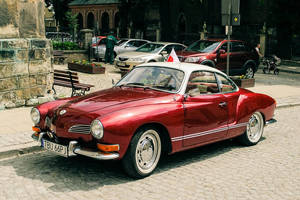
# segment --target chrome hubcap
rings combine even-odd
[[[141,172],[146,173],[151,172],[156,166],[160,157],[161,151],[161,144],[159,136],[157,132],[153,130],[147,130],[141,137],[138,142],[136,150],[136,158],[137,166]]]
[[[254,113],[249,120],[249,121],[247,125],[247,134],[250,141],[254,143],[257,142],[260,138],[262,134],[263,128],[263,124],[261,115],[257,113]]]
[[[245,73],[246,78],[252,78],[254,73],[253,74],[253,70],[250,66],[246,71],[246,75]]]

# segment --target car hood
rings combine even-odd
[[[78,98],[68,102],[59,109],[64,109],[78,113],[96,113],[99,115],[103,114],[103,112],[108,113],[127,108],[135,106],[150,104],[156,102],[158,97],[174,96],[175,95],[165,92],[157,91],[148,89],[144,90],[143,88],[125,87],[114,87],[113,88],[96,92]]]
[[[156,54],[154,53],[148,53],[144,52],[130,51],[132,52],[123,53],[118,56],[119,57],[135,58],[140,57],[146,57],[153,56]]]
[[[178,57],[179,56],[188,57],[193,57],[191,56],[196,57],[200,57],[209,55],[211,53],[202,53],[195,51],[179,51],[181,52],[177,52]]]

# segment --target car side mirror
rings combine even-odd
[[[162,54],[163,56],[168,54],[169,53],[165,50],[161,52],[161,56]]]
[[[225,54],[227,52],[223,49],[220,49],[219,52],[219,54]]]

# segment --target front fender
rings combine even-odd
[[[156,123],[160,124],[166,128],[171,138],[172,137],[179,136],[183,134],[183,122],[184,118],[183,107],[182,103],[174,102],[175,103],[170,103],[150,105],[140,106],[132,108],[124,109],[104,116],[99,118],[104,126],[104,136],[101,140],[101,142],[111,144],[120,144],[120,158],[122,158],[126,151],[130,143],[131,139],[139,127],[143,126],[143,125],[152,123]]]

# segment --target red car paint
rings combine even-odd
[[[207,65],[218,69],[226,73],[227,61],[227,44],[228,40],[218,39],[208,39],[206,40],[199,40],[192,44],[183,51],[176,52],[181,62],[188,62],[187,60],[189,58],[199,58],[199,60],[195,62],[190,62],[188,63],[194,63]],[[238,40],[230,40],[232,46],[230,52],[230,66],[229,64],[230,75],[240,75],[245,74],[246,69],[251,66],[256,73],[259,63],[259,57],[257,53],[254,48],[249,47],[245,42]],[[196,51],[188,50],[192,46],[198,42],[208,42],[215,43],[219,42],[219,45],[216,46],[208,52],[205,53]],[[219,49],[224,49],[225,46],[225,50],[222,54]]]
[[[120,144],[120,159],[124,156],[133,135],[139,128],[146,124],[157,124],[167,130],[168,139],[171,145],[171,149],[169,153],[172,153],[237,136],[242,134],[246,128],[245,124],[253,112],[258,111],[262,113],[265,120],[270,120],[273,116],[275,105],[275,101],[270,97],[262,94],[258,94],[242,89],[236,92],[223,94],[211,95],[204,95],[200,97],[190,98],[186,98],[182,95],[169,93],[161,91],[149,90],[142,88],[127,87],[117,87],[97,92],[81,97],[77,97],[70,99],[65,99],[43,104],[37,107],[41,114],[41,120],[38,126],[45,131],[45,119],[46,115],[54,118],[55,130],[57,137],[64,138],[68,140],[78,140],[81,144],[94,148],[97,142],[107,144]],[[69,133],[68,130],[73,124],[89,124],[96,118],[100,120],[104,127],[104,136],[101,140],[97,140],[90,134],[88,135]],[[219,103],[224,101],[228,102],[227,108],[219,108]],[[67,110],[66,114],[61,116],[56,113],[63,109]],[[206,135],[204,133],[214,131],[218,134],[210,134]],[[205,137],[198,137],[196,133],[201,133]]]

